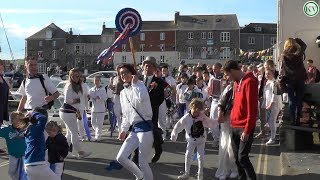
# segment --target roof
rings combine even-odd
[[[52,32],[52,39],[59,38],[64,38],[69,34],[67,33],[59,27],[53,23],[51,23],[51,24],[39,31],[27,38],[26,39],[26,40],[35,39],[46,39],[46,34],[47,30],[51,30]]]
[[[69,35],[67,39],[67,43],[101,43],[101,35]]]
[[[277,34],[277,24],[275,23],[249,23],[251,24],[247,25],[240,30],[240,33],[251,33],[268,34]],[[255,27],[261,27],[261,31],[256,31]]]
[[[102,33],[103,34],[112,34],[113,35],[116,30],[116,28],[103,28]]]
[[[144,21],[142,22],[142,26],[141,30],[175,30],[176,28],[175,23],[174,25],[174,21]]]
[[[227,14],[223,15],[179,15],[176,20],[177,22],[177,28],[180,30],[218,30],[231,29],[235,29],[235,30],[240,28],[236,14]]]

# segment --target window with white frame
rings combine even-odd
[[[52,46],[55,47],[56,45],[56,41],[52,41]]]
[[[206,47],[202,47],[201,50],[201,58],[204,59],[206,58],[207,52],[207,48]]]
[[[140,51],[143,52],[145,48],[145,44],[140,44]]]
[[[82,67],[85,67],[86,66],[85,59],[82,59],[81,64]]]
[[[163,55],[160,56],[160,61],[161,63],[165,63],[165,56]]]
[[[107,37],[103,36],[102,39],[102,43],[106,43],[107,41]]]
[[[140,41],[145,41],[145,33],[140,33]]]
[[[230,32],[221,32],[220,35],[220,41],[223,42],[230,42]]]
[[[220,55],[220,59],[229,59],[230,57],[230,47],[221,47]]]
[[[122,44],[122,51],[126,51],[126,44]]]
[[[75,53],[78,54],[85,54],[85,45],[75,45]]]
[[[253,49],[249,49],[248,52],[255,52],[255,50]]]
[[[44,57],[43,52],[44,51],[38,51],[38,58],[39,60],[43,60]]]
[[[193,48],[192,47],[188,47],[188,57],[189,59],[193,59]]]
[[[255,27],[255,31],[257,32],[261,32],[262,28],[260,27]]]
[[[53,60],[57,59],[57,52],[58,51],[54,50],[52,52],[52,58]]]
[[[165,44],[160,44],[160,51],[165,51]]]
[[[214,49],[213,51],[213,47],[208,47],[208,55],[213,55]]]
[[[276,43],[276,37],[271,37],[270,42],[271,40],[271,45],[277,44]]]
[[[39,46],[42,47],[43,45],[43,41],[39,41]]]
[[[145,57],[146,56],[141,55],[143,56],[140,56],[140,63],[142,63],[144,61]]]
[[[208,39],[213,39],[213,33],[212,32],[208,32]]]
[[[255,44],[255,37],[248,37],[248,44]]]
[[[206,32],[202,32],[201,35],[201,39],[206,39]]]
[[[44,63],[38,63],[38,73],[42,74],[46,73],[46,64]]]
[[[124,56],[126,55],[122,56],[122,62],[125,63],[126,63],[126,56]]]
[[[193,32],[188,32],[188,39],[193,39]]]
[[[74,68],[75,66],[75,68],[79,67],[80,61],[80,59],[79,58],[75,58]]]
[[[166,33],[162,32],[160,34],[160,40],[165,40],[165,34]]]

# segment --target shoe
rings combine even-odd
[[[81,136],[80,135],[79,140],[83,142],[84,141],[87,139],[83,136]]]
[[[231,178],[237,178],[238,176],[238,172],[230,172],[232,173],[228,176]]]
[[[219,180],[226,180],[226,176],[224,175],[223,175],[219,177]]]
[[[276,140],[270,138],[266,144],[267,145],[272,145],[276,144]]]
[[[158,162],[161,156],[161,154],[155,154],[152,159],[151,162],[154,163]]]
[[[219,146],[219,141],[215,140],[213,140],[212,145],[213,148],[218,148]]]
[[[197,178],[197,180],[203,180],[203,175],[199,175],[198,173]]]
[[[69,147],[68,151],[71,152],[73,151],[73,147],[72,142],[69,146]]]
[[[89,156],[93,153],[89,152],[84,152],[81,154],[78,153],[78,158],[84,158]]]
[[[184,173],[183,175],[178,176],[178,179],[183,179],[181,180],[189,179],[189,174]]]
[[[261,132],[254,137],[255,138],[264,138],[265,136],[265,134]]]

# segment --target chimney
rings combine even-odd
[[[178,11],[176,11],[175,14],[174,20],[174,24],[177,25],[178,17],[180,16],[180,12]]]
[[[102,30],[104,30],[106,28],[105,23],[104,21],[103,23]]]
[[[72,27],[71,29],[70,27],[69,34],[72,35],[73,35]]]

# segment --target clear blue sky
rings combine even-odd
[[[67,32],[69,28],[73,28],[75,33],[86,34],[97,34],[101,33],[101,26],[104,21],[108,27],[115,27],[114,22],[115,17],[118,11],[125,7],[131,7],[139,11],[143,20],[173,20],[175,11],[180,11],[180,15],[207,14],[237,14],[240,25],[243,26],[251,22],[270,22],[275,23],[277,18],[277,0],[156,0],[119,0],[117,1],[105,0],[27,0],[1,0],[0,12],[2,16],[9,38],[14,54],[14,58],[22,58],[24,55],[25,38],[28,37],[53,22]],[[2,49],[0,56],[1,59],[10,59],[9,50],[1,24],[0,35],[0,45]]]

